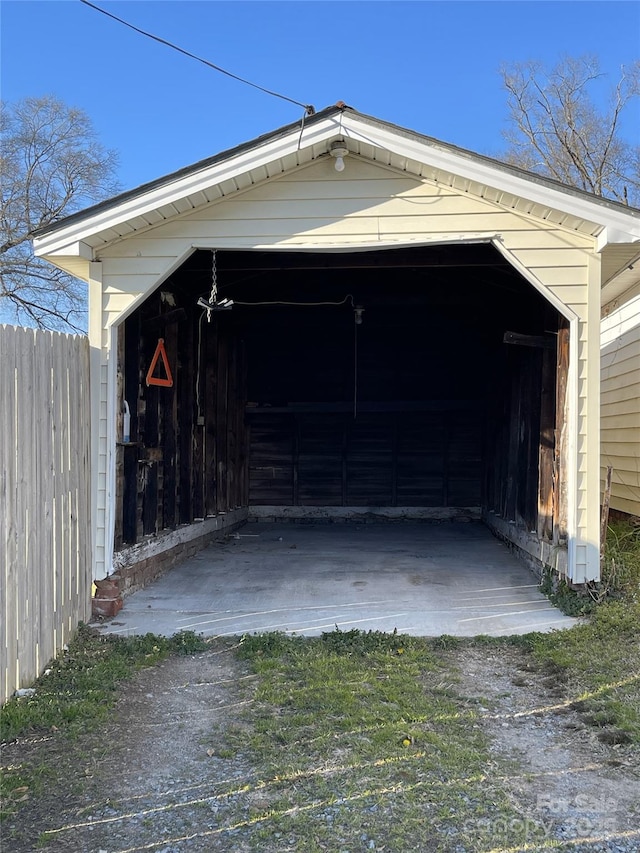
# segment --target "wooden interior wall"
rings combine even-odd
[[[551,309],[546,308],[545,334],[537,336],[521,336],[520,341],[505,345],[500,364],[494,367],[496,376],[500,378],[494,387],[488,404],[485,455],[485,488],[483,506],[500,517],[537,534],[539,538],[560,543],[566,536],[566,505],[565,482],[563,474],[566,383],[568,371],[568,323]]]
[[[124,324],[120,350],[121,386],[131,411],[131,442],[118,445],[117,484],[120,510],[116,527],[116,548],[140,541],[144,536],[248,504],[248,458],[244,417],[246,398],[246,363],[242,341],[236,333],[232,316],[214,314],[210,324],[190,293],[171,290],[155,293]],[[172,387],[147,385],[145,379],[160,337],[163,341],[174,382]],[[158,366],[155,375],[164,377],[164,371]]]
[[[487,336],[500,347],[498,331],[485,328],[472,314],[452,325],[452,305],[445,304],[439,287],[427,305],[418,280],[402,283],[394,273],[377,276],[361,274],[359,290],[364,312],[362,325],[356,327],[352,302],[334,307],[301,308],[274,306],[243,310],[249,361],[248,393],[251,405],[246,414],[250,429],[250,505],[350,506],[481,506],[483,397],[488,378],[475,352],[486,345]],[[356,282],[353,272],[340,284],[323,288],[338,303]],[[306,301],[321,300],[315,288],[305,295]]]
[[[244,319],[249,355],[249,421],[251,429],[250,503],[258,505],[381,506],[481,506],[546,538],[552,538],[560,500],[556,492],[559,482],[558,428],[564,417],[564,408],[556,420],[557,312],[512,271],[472,269],[462,262],[459,269],[422,272],[418,269],[370,270],[331,271],[331,277],[309,270],[292,288],[286,269],[279,272],[278,293],[281,299],[337,299],[352,288],[365,309],[358,340],[358,402],[356,419],[349,399],[354,390],[353,318],[351,310],[321,308],[314,313],[286,307],[253,309]],[[505,343],[504,335],[515,331],[518,343]],[[259,296],[256,288],[246,297],[253,301]]]
[[[251,505],[336,506],[481,506],[481,450],[482,420],[477,403],[439,401],[415,405],[364,405],[356,418],[341,405],[318,407],[312,405],[285,409],[255,409],[248,412],[251,435],[250,499]]]
[[[125,322],[119,352],[123,392],[131,408],[131,443],[119,446],[117,547],[194,520],[246,505],[403,506],[480,506],[547,539],[561,537],[565,500],[562,470],[568,336],[555,311],[488,246],[393,251],[337,256],[218,252],[220,294],[237,302],[231,312],[214,313],[210,325],[196,301],[210,290],[211,252],[199,251]],[[146,386],[145,377],[159,338],[163,337],[175,382],[172,388]],[[272,302],[340,302],[308,308]],[[507,330],[520,334],[526,345],[504,342]],[[363,324],[355,329],[355,305],[364,306]]]
[[[505,347],[503,368],[489,414],[486,455],[487,487],[485,501],[486,508],[504,519],[524,525],[528,531],[536,529],[538,521],[538,460],[540,440],[541,371],[542,365],[541,350],[524,346]]]

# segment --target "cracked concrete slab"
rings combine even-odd
[[[123,609],[113,621],[103,623],[102,631],[127,635],[150,632],[166,635],[189,629],[209,637],[269,631],[314,635],[337,628],[401,632],[421,636],[490,634],[495,636],[567,628],[577,621],[564,615],[539,592],[537,579],[524,564],[479,522],[451,522],[440,523],[302,524],[280,523],[251,523],[180,564],[154,584],[126,598]]]

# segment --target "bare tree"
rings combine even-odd
[[[505,160],[514,164],[606,198],[633,205],[640,205],[640,147],[627,141],[624,136],[624,123],[634,99],[640,95],[640,62],[621,70],[621,75],[602,108],[596,105],[592,95],[604,83],[598,60],[591,55],[577,58],[566,58],[549,70],[537,62],[516,63],[502,68],[501,72],[508,97],[510,128],[504,135],[509,145]],[[637,123],[633,133],[637,139]]]
[[[106,149],[99,143],[89,117],[81,110],[67,106],[53,96],[28,98],[14,104],[2,103],[0,115],[0,165],[2,177],[0,217],[0,315],[29,325],[77,332],[86,326],[86,297],[83,283],[34,256],[31,241],[35,231],[117,191],[114,175],[117,160],[114,152]]]

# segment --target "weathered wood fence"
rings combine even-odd
[[[2,704],[16,689],[31,682],[68,641],[81,621],[89,619],[91,586],[89,344],[85,337],[0,325],[0,517],[3,528],[0,534],[1,695]]]

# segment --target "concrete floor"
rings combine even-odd
[[[565,628],[577,623],[555,608],[540,594],[534,575],[480,523],[431,523],[306,525],[253,523],[181,564],[151,586],[125,599],[124,607],[115,619],[102,625],[103,631],[126,635],[153,632],[166,636],[185,629],[211,637],[276,630],[312,636],[335,628],[392,631],[422,636],[491,634],[502,635]]]

